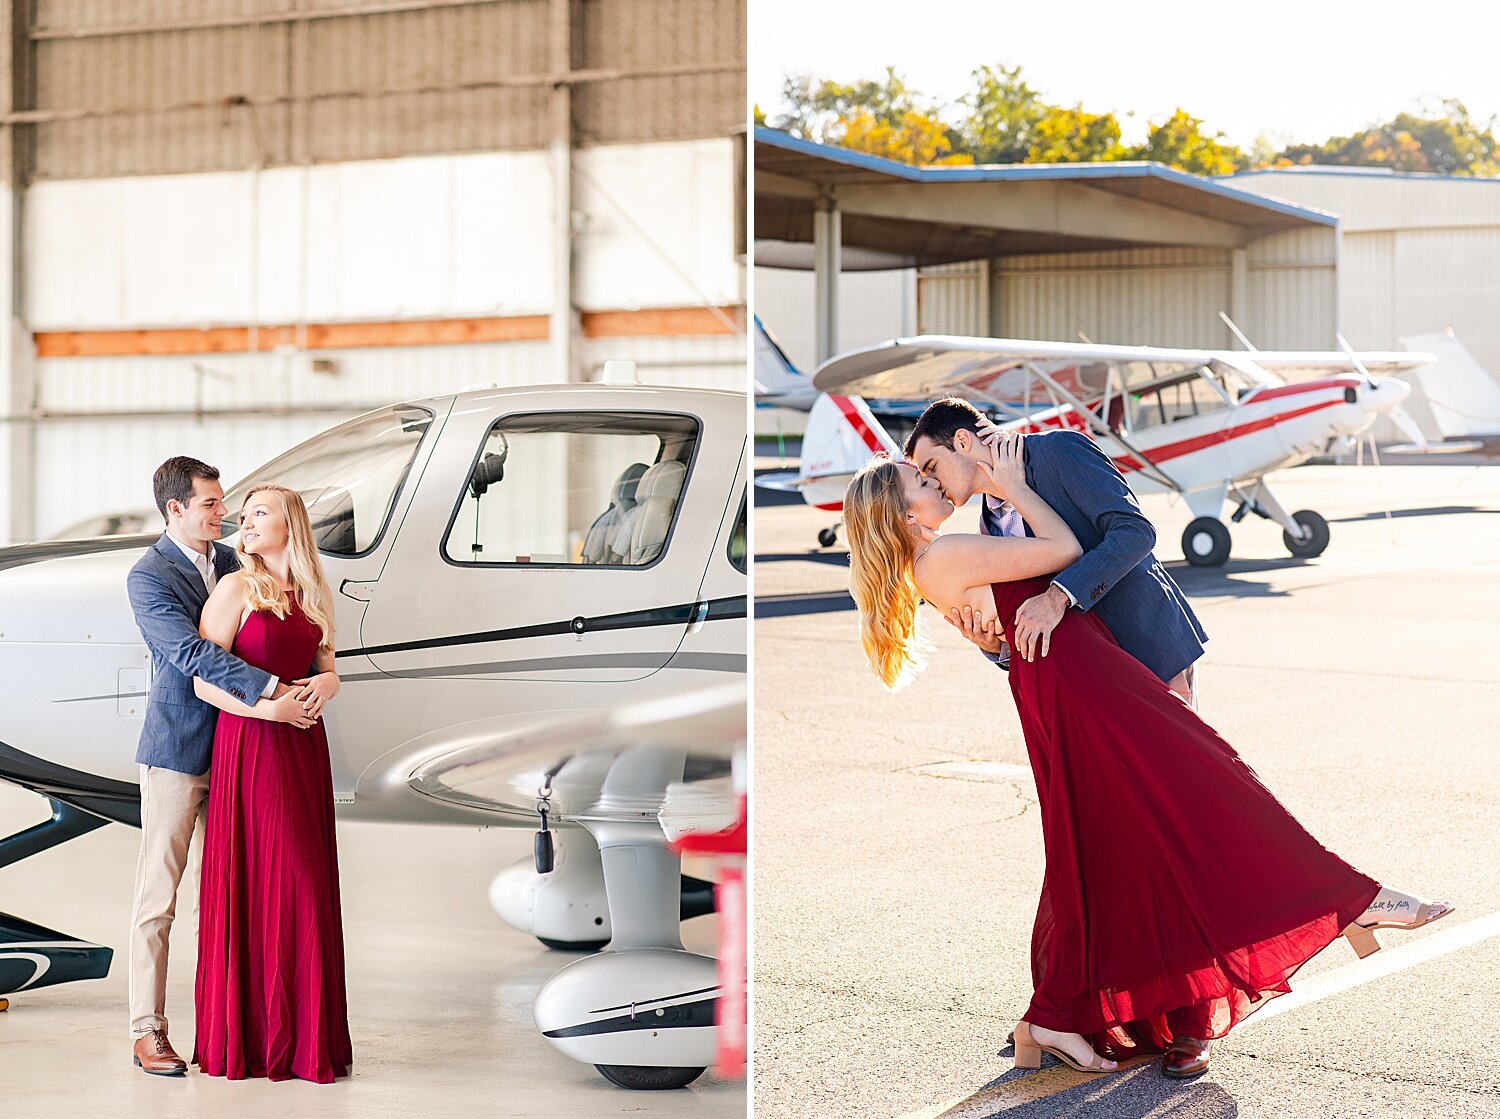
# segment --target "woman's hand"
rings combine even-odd
[[[1001,429],[982,419],[978,434],[981,442],[988,450],[990,474],[1003,495],[1009,500],[1018,490],[1026,487],[1023,447],[1024,435],[1018,431]]]
[[[297,699],[305,704],[308,715],[320,719],[324,705],[338,694],[342,683],[335,672],[330,671],[317,674],[309,678],[297,679],[290,683],[297,688],[296,695]]]

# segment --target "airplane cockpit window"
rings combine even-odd
[[[569,413],[513,415],[493,425],[471,470],[444,545],[444,556],[458,564],[646,566],[654,562],[666,547],[686,483],[698,437],[698,423],[689,417],[646,413]]]
[[[306,503],[320,553],[338,556],[353,556],[365,553],[376,545],[387,523],[397,495],[434,416],[427,410],[409,405],[400,405],[363,416],[314,437],[250,474],[224,497],[229,513],[222,524],[225,537],[238,530],[238,517],[245,498],[257,483],[276,483],[296,490]]]
[[[1146,376],[1137,367],[1145,367],[1149,363],[1131,363],[1131,376],[1126,380],[1129,387],[1129,427],[1132,432],[1225,410],[1230,406],[1221,390],[1204,375],[1197,366],[1154,366]]]

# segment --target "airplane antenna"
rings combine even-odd
[[[1258,352],[1256,347],[1225,312],[1221,311],[1217,313],[1221,319],[1245,348],[1248,351],[1253,353]]]

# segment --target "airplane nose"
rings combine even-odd
[[[1361,388],[1361,402],[1368,411],[1382,413],[1388,412],[1402,405],[1411,394],[1412,388],[1410,384],[1394,378],[1386,377]]]

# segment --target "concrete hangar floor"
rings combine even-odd
[[[682,1091],[642,1092],[616,1088],[590,1067],[563,1056],[536,1030],[530,1007],[542,983],[576,956],[551,951],[500,921],[485,898],[489,882],[501,868],[531,852],[531,833],[514,829],[474,829],[345,823],[338,827],[354,1068],[350,1078],[331,1085],[224,1080],[190,1072],[186,1078],[147,1077],[131,1064],[128,1034],[126,937],[139,832],[114,824],[0,871],[0,908],[52,928],[116,948],[109,978],[11,994],[9,1010],[0,1014],[0,1113],[21,1118],[67,1116],[237,1119],[275,1115],[296,1118],[392,1116],[592,1119],[619,1114],[717,1119],[746,1115],[746,1086],[707,1073]],[[167,1010],[174,1044],[185,1057],[192,1052],[195,943],[194,897],[186,875],[173,933]],[[46,817],[45,801],[0,782],[0,830],[7,834]],[[688,949],[714,954],[718,919],[709,915],[682,926]]]

